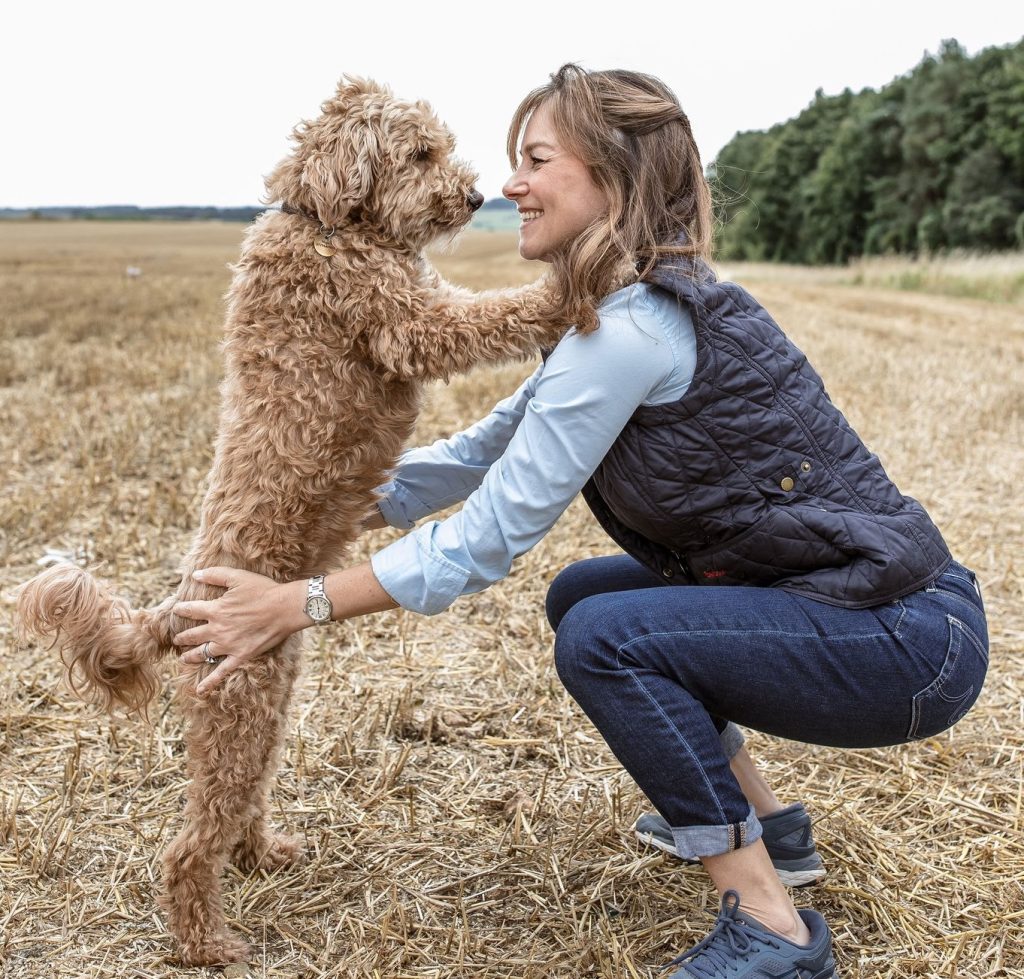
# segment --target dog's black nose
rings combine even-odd
[[[479,209],[484,202],[484,196],[475,190],[472,190],[468,196],[468,202],[471,210],[475,211]]]

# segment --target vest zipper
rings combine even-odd
[[[683,578],[691,581],[692,582],[697,582],[695,577],[682,556],[677,552],[671,549],[668,549],[677,562],[679,566]]]

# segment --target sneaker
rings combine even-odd
[[[781,881],[788,886],[799,887],[813,884],[825,876],[825,870],[813,840],[811,820],[802,803],[798,802],[760,819],[764,844]],[[675,856],[679,856],[669,825],[659,814],[649,813],[640,817],[634,828],[637,838]]]
[[[784,976],[790,979],[836,979],[835,962],[832,952],[830,931],[823,917],[818,912],[803,909],[798,912],[810,932],[810,942],[806,945],[798,945],[764,928],[760,923],[740,916],[740,898],[734,890],[725,893],[714,929],[703,941],[670,963],[684,966],[671,974],[667,979],[779,979]]]

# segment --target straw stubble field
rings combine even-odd
[[[716,904],[705,874],[636,847],[629,826],[647,805],[557,682],[542,608],[545,585],[567,561],[613,550],[578,500],[546,539],[498,586],[431,619],[400,612],[369,617],[310,635],[286,756],[273,798],[278,822],[305,840],[308,864],[272,875],[226,875],[227,913],[255,947],[253,977],[645,977],[708,931]],[[170,591],[197,514],[216,419],[221,301],[241,229],[232,225],[39,224],[0,225],[0,459],[0,974],[6,977],[145,977],[205,974],[178,968],[154,903],[157,853],[177,827],[183,788],[181,727],[167,688],[148,725],[98,716],[63,689],[54,653],[12,640],[13,591],[49,547],[76,553],[138,604],[154,603]],[[1024,332],[1020,305],[837,282],[834,275],[762,267],[730,270],[762,300],[818,365],[834,397],[904,490],[927,505],[959,558],[978,571],[991,617],[993,669],[978,707],[950,733],[909,746],[867,752],[806,747],[751,733],[751,745],[782,797],[809,805],[829,874],[823,886],[796,896],[829,916],[844,977],[1024,976],[1024,844],[1021,679],[1024,657],[1022,521]],[[416,437],[426,442],[480,417],[531,369],[519,365],[475,374],[432,389]],[[511,236],[477,233],[438,263],[452,278],[476,287],[525,282],[537,271],[516,259]],[[360,540],[354,560],[394,537],[386,530]]]

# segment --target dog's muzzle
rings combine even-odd
[[[472,190],[468,196],[468,202],[470,209],[474,212],[480,208],[484,202],[484,196],[475,190]]]

